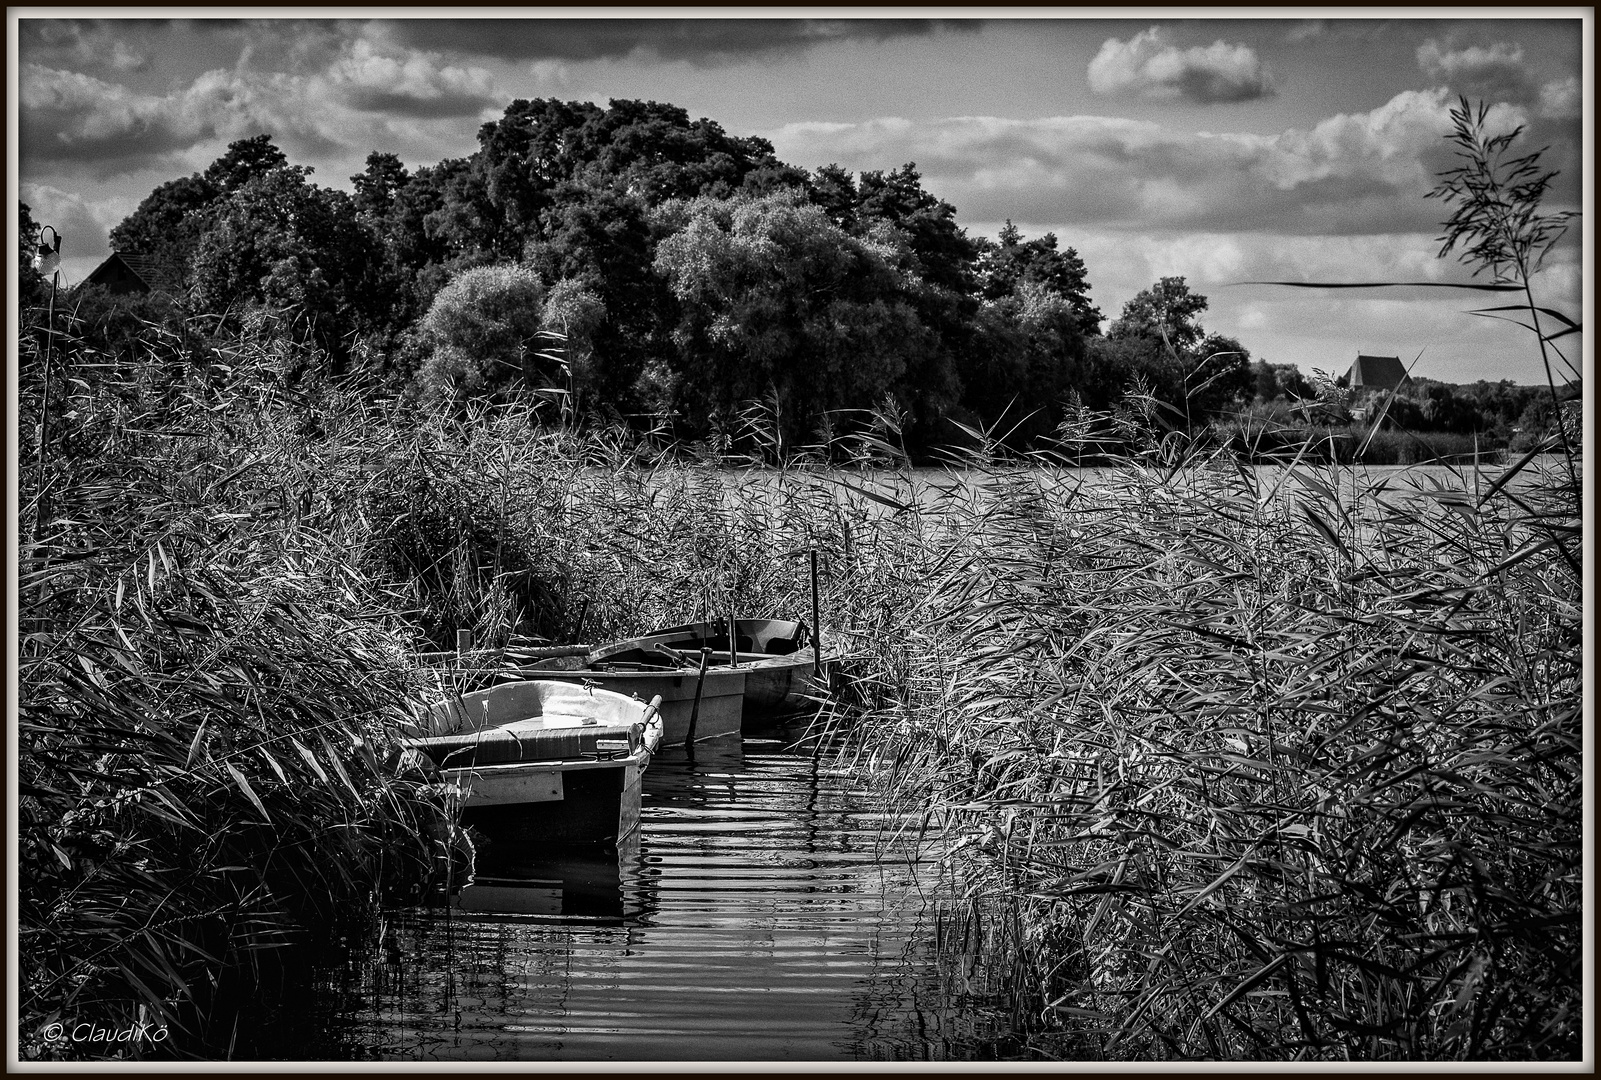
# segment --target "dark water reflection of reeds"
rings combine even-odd
[[[961,999],[932,950],[932,911],[939,894],[932,852],[888,843],[860,777],[820,765],[781,730],[770,738],[702,743],[691,762],[681,748],[660,754],[646,775],[643,829],[615,858],[542,859],[536,845],[510,837],[483,846],[477,877],[449,911],[420,909],[390,915],[388,956],[362,968],[327,1021],[343,1054],[359,1059],[426,1061],[940,1060],[993,1057],[1008,1042],[999,1010]]]

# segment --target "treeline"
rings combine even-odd
[[[1155,406],[1165,427],[1273,423],[1281,437],[1313,421],[1304,403],[1353,407],[1335,380],[1312,381],[1293,366],[1254,361],[1240,342],[1205,330],[1199,320],[1209,303],[1180,277],[1165,277],[1127,302],[1104,332],[1082,258],[1051,233],[1028,239],[1008,221],[996,239],[967,236],[952,205],[926,190],[914,165],[854,175],[834,164],[809,171],[779,161],[766,139],[735,136],[670,104],[613,99],[610,105],[519,99],[479,131],[477,152],[410,171],[393,153],[373,152],[349,192],[318,186],[264,134],[235,142],[204,171],[159,185],[110,235],[113,249],[136,255],[159,288],[148,294],[114,296],[97,287],[79,287],[62,307],[60,326],[99,363],[141,364],[155,338],[201,367],[242,330],[276,343],[285,380],[358,378],[375,393],[438,404],[546,398],[564,414],[649,427],[681,440],[736,436],[740,409],[761,400],[792,447],[856,415],[893,416],[905,444],[918,449],[961,438],[956,424],[992,430],[1024,447],[1082,410],[1115,410],[1133,398]],[[1382,423],[1421,430],[1494,434],[1503,446],[1549,425],[1552,400],[1521,388],[1465,391],[1419,380],[1392,402]],[[38,226],[21,206],[22,301],[38,305],[47,290],[30,265]]]
[[[1546,431],[1555,426],[1555,412],[1563,403],[1578,399],[1581,385],[1575,381],[1557,389],[1555,404],[1550,387],[1517,385],[1507,380],[1457,385],[1428,379],[1414,379],[1398,389],[1385,409],[1384,422],[1394,427],[1465,434],[1484,434],[1506,441],[1514,441],[1520,436]]]
[[[1484,450],[1526,451],[1562,427],[1564,414],[1579,409],[1583,384],[1575,379],[1559,387],[1519,385],[1507,380],[1454,384],[1421,377],[1409,378],[1394,390],[1349,387],[1347,377],[1306,376],[1293,366],[1257,362],[1253,366],[1256,382],[1254,400],[1230,416],[1212,421],[1215,428],[1230,436],[1236,445],[1253,445],[1263,451],[1292,446],[1296,440],[1316,431],[1320,437],[1333,430],[1368,448],[1376,463],[1402,463],[1434,457],[1465,457]],[[1393,450],[1402,434],[1413,442],[1413,452],[1396,454]]]
[[[70,305],[77,337],[112,355],[137,356],[139,342],[157,331],[185,339],[199,362],[210,338],[246,326],[314,347],[290,377],[366,375],[390,392],[439,401],[548,395],[575,411],[662,425],[680,438],[700,438],[726,427],[742,403],[769,401],[787,439],[810,438],[825,413],[886,408],[904,418],[910,440],[947,440],[954,432],[941,418],[988,426],[1004,419],[1017,440],[1051,431],[1065,401],[1105,409],[1138,384],[1185,414],[1203,415],[1250,399],[1250,359],[1237,342],[1206,333],[1195,319],[1207,304],[1178,278],[1165,279],[1131,301],[1105,335],[1081,257],[1051,234],[1027,239],[1009,223],[996,239],[970,237],[955,221],[955,207],[926,190],[914,165],[853,175],[835,164],[809,171],[779,161],[767,140],[729,135],[716,123],[657,102],[614,100],[609,107],[547,99],[514,101],[499,120],[482,125],[474,154],[410,170],[392,153],[373,152],[350,193],[318,185],[265,135],[235,142],[207,170],[160,185],[111,234],[112,247],[154,264],[164,289],[138,298],[77,290]],[[24,296],[40,297],[38,277],[24,268]],[[37,234],[24,206],[22,236]]]

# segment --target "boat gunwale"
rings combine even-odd
[[[619,768],[635,765],[645,768],[655,753],[642,746],[626,756],[607,758],[578,758],[540,759],[523,761],[495,762],[483,765],[451,766],[439,768],[438,772],[441,777],[447,777],[453,774],[479,774],[500,775],[515,771],[525,771],[530,773],[575,771],[598,768]]]
[[[509,770],[521,770],[529,773],[634,766],[644,769],[660,747],[666,730],[660,694],[648,700],[600,688],[589,688],[590,696],[597,690],[638,715],[627,719],[604,722],[591,718],[584,722],[544,726],[546,715],[570,719],[572,713],[539,714],[470,727],[460,724],[448,731],[432,735],[403,736],[401,748],[434,762],[432,751],[443,751],[443,761],[459,751],[510,741],[522,748],[533,749],[535,744],[526,743],[522,735],[537,732],[593,732],[597,740],[627,738],[628,753],[606,757],[595,756],[527,757],[514,760],[462,765],[433,764],[439,775],[475,773],[503,774]],[[466,699],[477,696],[486,699],[498,690],[533,682],[548,682],[571,687],[571,681],[524,679],[497,684],[441,701],[429,709],[450,705],[447,715],[460,721],[467,718]],[[525,733],[512,730],[515,725],[541,721],[540,727]],[[577,695],[559,695],[570,699]]]

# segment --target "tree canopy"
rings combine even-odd
[[[161,184],[112,232],[113,246],[159,259],[180,286],[180,310],[235,318],[259,310],[275,328],[320,345],[336,378],[359,352],[363,369],[414,397],[504,396],[559,374],[533,368],[529,339],[542,326],[560,333],[571,403],[615,415],[666,418],[680,436],[699,438],[753,397],[772,401],[790,438],[809,435],[827,412],[888,406],[905,418],[914,439],[948,439],[945,417],[989,426],[1005,417],[1021,441],[1051,430],[1070,403],[1110,406],[1136,384],[1199,416],[1255,389],[1259,380],[1239,344],[1207,333],[1197,320],[1208,304],[1180,278],[1165,278],[1129,301],[1104,337],[1085,262],[1053,233],[1029,238],[1008,220],[995,239],[968,236],[951,204],[925,188],[915,163],[856,176],[834,163],[809,171],[780,161],[764,138],[737,136],[670,103],[617,99],[605,106],[546,98],[516,100],[478,130],[477,149],[466,157],[410,167],[395,153],[375,149],[344,191],[320,187],[264,133],[236,141],[205,170]]]
[[[1249,352],[1236,340],[1207,332],[1197,319],[1208,307],[1208,298],[1192,291],[1183,276],[1164,277],[1126,302],[1119,318],[1113,322],[1099,351],[1104,365],[1124,372],[1191,424],[1248,400],[1256,388]]]
[[[526,268],[498,264],[466,270],[439,291],[422,320],[420,329],[435,344],[434,354],[419,375],[426,394],[437,399],[454,400],[470,394],[506,396],[520,380],[522,393],[533,395],[544,382],[539,377],[539,333],[545,292],[536,275]]]
[[[677,300],[680,320],[670,333],[677,350],[671,366],[681,375],[682,403],[703,424],[713,410],[731,411],[745,401],[772,396],[789,427],[786,435],[798,438],[821,413],[893,398],[906,405],[921,404],[930,387],[906,378],[937,345],[910,300],[917,283],[896,265],[896,253],[891,247],[850,235],[796,190],[755,197],[716,198],[709,196],[663,204],[654,220],[665,233],[654,262]]]

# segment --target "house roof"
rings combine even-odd
[[[1349,385],[1353,388],[1358,387],[1392,389],[1406,381],[1408,377],[1405,367],[1397,357],[1359,354],[1349,372]]]
[[[84,284],[110,284],[120,281],[127,281],[130,277],[143,286],[144,291],[177,292],[178,285],[154,257],[137,252],[115,251],[84,279]]]

